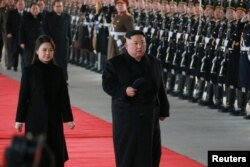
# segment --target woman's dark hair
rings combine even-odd
[[[38,56],[36,52],[40,47],[43,43],[50,43],[54,51],[55,51],[55,45],[53,40],[50,36],[46,35],[42,35],[38,37],[36,41],[34,53],[32,64],[33,63],[37,61],[38,61]],[[53,59],[52,57],[52,60],[53,64],[56,64],[54,57]]]

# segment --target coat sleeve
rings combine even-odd
[[[60,81],[61,85],[61,92],[60,96],[62,117],[63,118],[63,122],[68,122],[73,121],[73,116],[71,108],[69,95],[67,86],[66,81],[64,78],[63,72],[62,69],[60,73],[61,83]]]
[[[68,23],[69,21],[68,26],[68,35],[69,41],[69,45],[72,45],[72,37],[71,24],[71,18],[72,17],[68,16]]]
[[[119,81],[118,76],[114,67],[110,60],[106,64],[102,77],[102,86],[104,91],[108,94],[114,98],[120,98],[122,99],[126,97],[126,86],[121,84]]]
[[[13,11],[11,10],[7,16],[6,23],[6,30],[7,34],[12,33],[12,24],[11,23],[13,19],[12,20],[12,15]]]
[[[29,106],[30,94],[30,88],[29,77],[27,68],[26,67],[23,71],[21,80],[21,84],[19,94],[18,104],[17,108],[16,117],[16,122],[25,122],[26,114]]]
[[[19,37],[19,43],[22,44],[26,44],[26,41],[25,36],[26,38],[25,29],[25,25],[27,24],[27,20],[25,20],[29,18],[25,18],[22,22],[20,26],[19,32],[20,30]]]
[[[158,62],[158,66],[160,67],[159,70],[160,81],[160,85],[158,93],[158,99],[160,107],[160,115],[158,116],[163,117],[169,117],[170,113],[169,112],[170,106],[165,89],[165,83],[164,85],[162,70],[160,62]]]

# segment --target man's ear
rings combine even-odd
[[[128,43],[127,45],[127,40],[124,45],[124,46],[127,50]]]

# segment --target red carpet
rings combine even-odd
[[[66,126],[65,128],[66,140],[68,148],[70,160],[66,162],[66,167],[80,167],[84,166],[89,167],[115,167],[113,148],[112,139],[111,124],[103,120],[78,109],[73,106],[73,112],[75,120],[76,126],[75,130],[69,130]],[[17,134],[14,128],[14,124],[16,108],[19,89],[19,82],[9,78],[0,74],[0,119],[1,123],[0,130],[0,167],[3,162],[3,152],[7,145],[9,145],[11,137],[15,134]],[[168,149],[162,148],[163,153],[161,163],[161,167],[203,167],[205,166],[189,158]]]

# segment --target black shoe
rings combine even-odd
[[[180,93],[178,96],[179,98],[184,100],[188,99],[188,95],[186,94]]]
[[[173,89],[167,89],[167,92],[166,90],[167,94],[171,94],[173,91]]]
[[[13,69],[16,73],[18,71],[16,66],[15,68],[14,66],[14,69]]]
[[[179,91],[174,91],[170,94],[175,97],[179,96]]]
[[[204,106],[213,106],[214,105],[213,101],[203,100],[199,100],[198,103],[199,105]]]
[[[233,112],[235,110],[234,107],[227,106],[225,107],[222,106],[222,108],[218,110],[218,112],[227,113]]]
[[[199,99],[200,101],[200,98],[198,97],[191,97],[189,101],[193,103],[197,103]]]
[[[211,103],[213,104],[209,105],[208,104],[208,108],[213,109],[218,109],[219,110],[223,108],[222,104],[214,103],[216,104]]]
[[[246,115],[245,117],[244,115],[244,119],[250,120],[250,115]]]
[[[235,116],[246,116],[246,111],[241,109],[239,110],[234,110],[234,112],[230,112],[230,115]]]
[[[7,67],[7,70],[10,70],[11,68],[12,67]]]

